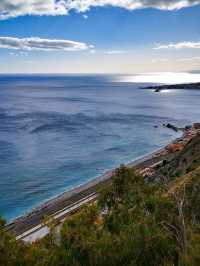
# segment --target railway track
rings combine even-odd
[[[56,227],[59,228],[62,223],[63,223],[67,216],[80,209],[83,205],[93,202],[97,199],[98,195],[99,194],[95,192],[91,194],[66,207],[56,212],[48,218],[51,219],[53,219],[56,224]],[[46,236],[49,232],[49,230],[48,226],[42,223],[39,224],[21,234],[16,236],[17,241],[18,240],[21,240],[27,242],[33,242]]]

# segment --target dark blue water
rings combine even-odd
[[[81,184],[103,173],[107,170],[144,155],[164,145],[177,136],[174,132],[164,128],[160,125],[169,122],[183,125],[199,120],[199,113],[200,91],[176,91],[157,94],[151,91],[138,89],[142,84],[135,84],[115,82],[115,76],[0,76],[0,214],[9,220],[26,212],[40,203],[66,190]],[[153,128],[157,124],[160,128]]]

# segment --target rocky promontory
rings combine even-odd
[[[186,90],[200,90],[200,81],[199,83],[195,83],[183,84],[165,85],[160,85],[144,87],[143,89],[150,89],[155,91],[153,92],[160,92],[164,90],[173,90],[177,89]]]

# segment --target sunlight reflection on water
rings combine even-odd
[[[119,77],[118,80],[120,82],[124,82],[143,83],[155,83],[172,84],[191,83],[200,82],[200,74],[190,73],[178,73],[165,72],[161,73],[143,73],[135,75],[123,76]]]

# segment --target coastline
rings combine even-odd
[[[99,195],[99,188],[103,188],[111,184],[112,179],[111,178],[117,168],[108,171],[101,175],[94,178],[88,182],[63,193],[49,200],[35,208],[31,211],[23,216],[17,218],[5,226],[5,230],[9,232],[15,236],[17,240],[21,240],[31,242],[43,237],[48,234],[48,227],[44,223],[44,219],[49,218],[54,220],[56,226],[60,226],[65,219],[85,205],[97,200]],[[188,125],[183,128],[179,128],[173,125],[169,124],[163,126],[177,132],[180,131],[180,136],[176,137],[167,144],[161,148],[156,149],[149,153],[124,164],[126,167],[134,169],[145,178],[150,178],[154,175],[157,164],[162,165],[164,160],[168,160],[183,149],[187,144],[190,141],[198,134],[200,134],[200,123],[193,123],[193,125]]]
[[[177,84],[161,85],[154,86],[156,85],[144,87],[141,89],[147,89],[154,90],[154,92],[160,92],[164,90],[199,90],[200,88],[200,82],[197,82],[193,83]]]
[[[99,188],[103,188],[111,184],[112,179],[111,179],[117,168],[110,170],[86,183],[74,188],[74,189],[65,192],[51,199],[35,208],[29,213],[14,220],[5,226],[5,230],[9,232],[15,236],[17,240],[21,240],[31,242],[43,237],[48,234],[48,226],[44,223],[44,219],[48,218],[54,220],[56,226],[60,226],[67,217],[77,211],[85,205],[97,200],[99,195]],[[200,123],[193,123],[193,125],[188,125],[183,128],[179,128],[173,125],[169,124],[163,126],[175,131],[181,131],[180,136],[175,138],[166,145],[151,152],[143,156],[125,164],[126,167],[134,169],[145,178],[151,178],[155,173],[155,169],[158,165],[162,165],[164,160],[171,160],[172,157],[179,152],[184,149],[188,142],[189,142],[198,134],[200,134]]]
[[[34,208],[26,214],[18,217],[13,220],[7,224],[5,229],[16,236],[24,234],[24,232],[28,231],[32,228],[36,227],[43,222],[44,218],[48,216],[53,216],[57,213],[66,208],[73,205],[88,197],[93,194],[98,194],[98,190],[100,187],[107,186],[111,182],[111,178],[118,167],[107,171],[103,174],[94,178],[93,179],[70,190],[62,193],[50,199]],[[161,148],[155,149],[154,151],[150,152],[143,156],[137,158],[125,164],[128,168],[144,168],[149,166],[153,164],[159,160],[165,150],[167,146],[166,145]],[[173,141],[168,144],[176,142],[177,138],[176,137]]]

